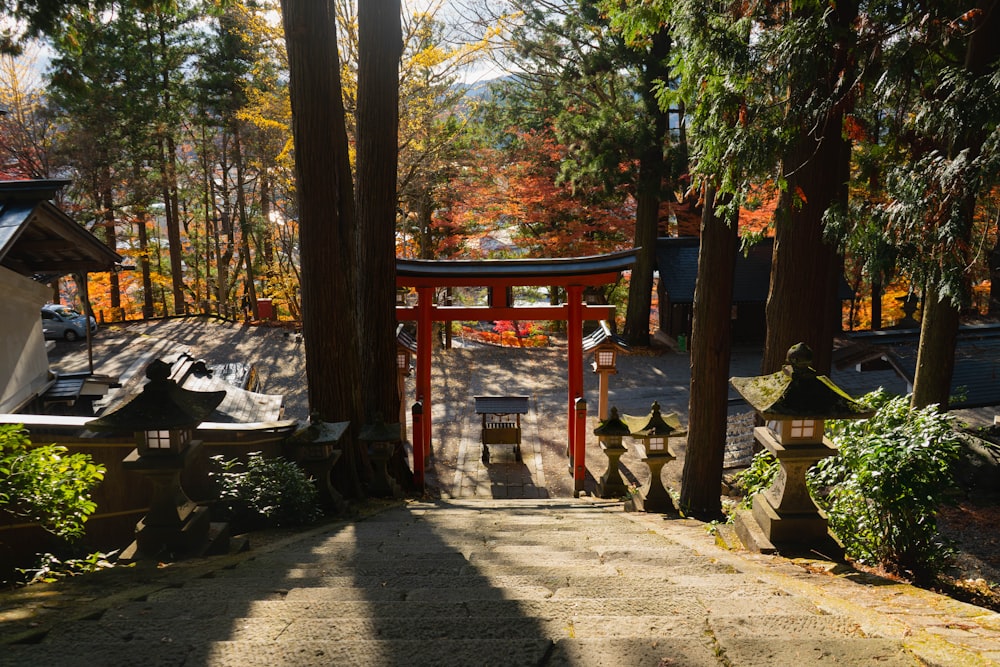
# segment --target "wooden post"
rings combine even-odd
[[[583,296],[583,286],[571,285],[567,288],[567,296],[568,316],[567,320],[568,376],[568,452],[571,457],[575,456],[575,400],[583,396],[583,342],[582,338]]]
[[[401,440],[404,442],[408,439],[407,434],[406,411],[405,376],[405,371],[397,368],[397,388],[399,399],[399,415]]]
[[[587,404],[585,398],[580,398],[575,401],[575,451],[573,459],[574,465],[573,471],[575,496],[579,496],[584,490],[586,474],[585,460]]]
[[[608,403],[609,377],[609,371],[605,370],[598,370],[599,382],[599,394],[598,417],[602,422],[608,418]]]
[[[417,488],[422,490],[424,483],[425,459],[426,459],[423,435],[423,408],[421,402],[417,401],[412,407],[413,455],[413,464],[414,482]]]
[[[431,391],[431,368],[433,344],[432,319],[432,312],[434,287],[418,287],[417,337],[417,398],[426,409],[423,419],[422,443],[425,448],[429,449],[431,445],[431,425],[430,408],[432,404]]]

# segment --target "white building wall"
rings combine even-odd
[[[51,296],[51,288],[4,268],[0,267],[0,321],[0,413],[13,411],[35,394],[43,390],[50,379],[48,360],[43,337],[40,308]]]

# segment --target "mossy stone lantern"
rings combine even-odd
[[[772,552],[779,546],[838,549],[829,533],[826,517],[812,500],[806,485],[806,471],[820,460],[836,454],[836,448],[824,435],[824,420],[868,418],[873,411],[854,400],[825,376],[818,374],[811,366],[813,357],[811,349],[803,342],[789,348],[783,370],[767,376],[733,377],[730,382],[768,425],[754,428],[755,439],[778,459],[780,470],[771,487],[753,496],[751,513],[739,512],[736,522],[737,533],[747,547],[757,551]]]
[[[322,502],[339,513],[347,508],[342,497],[332,484],[331,472],[343,453],[340,447],[341,441],[350,425],[350,421],[336,422],[324,422],[315,411],[310,416],[310,421],[308,425],[296,431],[285,443],[294,461],[314,480]]]
[[[202,443],[192,439],[196,428],[210,415],[226,396],[226,391],[196,392],[185,389],[169,378],[171,366],[160,360],[154,360],[145,371],[148,380],[140,393],[128,398],[98,418],[86,423],[90,430],[134,434],[138,446],[123,461],[123,468],[142,473],[152,481],[153,491],[149,513],[136,526],[136,542],[123,552],[122,560],[132,560],[145,557],[179,557],[205,551],[208,547],[209,522],[207,508],[199,507],[185,495],[180,483],[181,473]]]
[[[160,360],[154,360],[147,369],[146,374],[148,381],[141,392],[127,399],[110,409],[100,417],[87,423],[87,427],[93,430],[120,432],[131,432],[136,435],[138,456],[166,457],[182,455],[194,444],[193,434],[198,425],[207,418],[226,396],[226,392],[196,392],[185,389],[169,378],[171,366]]]
[[[608,468],[600,479],[597,488],[597,496],[603,498],[617,498],[625,495],[627,490],[619,470],[619,461],[621,457],[627,450],[622,443],[623,437],[630,435],[631,431],[626,423],[622,421],[616,407],[612,407],[608,418],[600,422],[599,426],[593,430],[593,434],[597,436],[602,450],[608,458]]]
[[[669,437],[684,436],[687,432],[682,430],[676,414],[671,413],[663,417],[659,403],[654,401],[648,416],[644,417],[627,416],[626,420],[632,428],[630,435],[640,443],[640,457],[649,467],[650,479],[640,490],[638,496],[633,498],[634,507],[640,511],[679,514],[669,493],[662,483],[661,475],[662,469],[665,465],[676,458],[669,448]]]
[[[402,495],[401,489],[388,472],[387,465],[396,444],[401,441],[400,424],[385,424],[380,414],[377,414],[374,422],[363,427],[358,437],[359,441],[368,443],[368,450],[373,470],[373,476],[367,489],[373,496],[390,497],[397,497]]]

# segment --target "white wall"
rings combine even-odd
[[[34,394],[42,390],[49,380],[49,365],[42,332],[40,308],[52,296],[50,288],[0,266],[0,344],[0,413],[13,411]]]

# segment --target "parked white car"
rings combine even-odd
[[[47,304],[41,307],[41,314],[44,339],[56,339],[61,338],[71,342],[86,337],[86,326],[87,318],[80,313],[66,306],[58,304]],[[92,333],[97,330],[97,324],[94,318],[90,317],[88,322]]]

